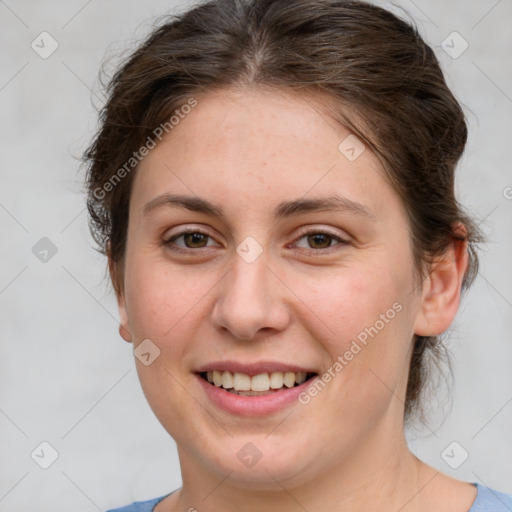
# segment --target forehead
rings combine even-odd
[[[212,197],[219,203],[228,203],[234,207],[264,206],[297,197],[339,194],[353,201],[370,202],[375,210],[383,209],[388,194],[394,194],[386,183],[384,170],[374,154],[329,115],[324,100],[312,94],[300,94],[288,91],[247,88],[215,90],[195,97],[197,104],[143,160],[139,166],[133,193],[141,200],[148,201],[158,194],[178,192]],[[346,153],[347,145],[355,148],[356,154]]]
[[[302,93],[281,89],[267,89],[252,87],[218,89],[196,97],[198,104],[190,114],[184,118],[172,133],[172,137],[177,145],[196,149],[199,143],[205,153],[213,155],[223,152],[225,158],[229,150],[234,150],[259,153],[262,159],[282,157],[288,160],[310,155],[317,159],[319,151],[332,156],[338,156],[339,141],[351,133],[345,127],[335,122],[327,112],[327,98],[311,92]],[[240,153],[233,153],[234,158]]]

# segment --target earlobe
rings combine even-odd
[[[132,342],[132,337],[129,328],[128,316],[125,302],[124,293],[122,289],[118,286],[116,289],[116,296],[117,300],[120,319],[119,320],[119,334],[124,340],[128,342]]]
[[[114,287],[117,301],[119,314],[119,334],[124,340],[128,342],[132,342],[132,337],[129,328],[128,315],[127,313],[123,288],[120,286],[118,281],[114,282]],[[112,276],[112,270],[111,273]]]
[[[119,304],[120,321],[119,328],[119,334],[124,340],[128,342],[132,342],[132,337],[130,332],[128,329],[128,321],[125,307],[123,302],[120,299]]]
[[[121,281],[121,277],[123,273],[118,264],[113,261],[110,242],[108,242],[107,245],[108,267],[111,280],[116,296],[120,318],[119,323],[119,334],[126,342],[132,342],[132,337],[128,327],[128,318],[126,310],[124,295],[124,290]]]
[[[460,303],[460,299],[462,283],[468,264],[468,245],[466,240],[454,240],[446,253],[433,264],[430,274],[426,280],[422,291],[421,306],[415,321],[414,330],[415,334],[422,336],[436,336],[447,330],[455,317]]]

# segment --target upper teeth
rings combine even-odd
[[[263,373],[252,377],[246,374],[240,373],[232,373],[228,371],[207,371],[207,381],[218,387],[222,387],[226,389],[233,389],[237,391],[267,391],[270,389],[279,389],[285,386],[289,388],[293,387],[295,383],[300,384],[306,380],[307,372],[281,372]]]

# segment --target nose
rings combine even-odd
[[[288,290],[279,277],[277,272],[269,267],[264,253],[253,262],[249,263],[235,253],[233,257],[233,265],[219,284],[218,294],[212,312],[212,318],[215,328],[229,331],[234,338],[242,340],[251,340],[270,333],[284,330],[290,324],[290,313],[286,296]]]

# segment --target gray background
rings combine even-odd
[[[157,16],[185,7],[185,2],[120,0],[16,1],[0,1],[0,31],[3,50],[0,57],[1,167],[0,210],[1,241],[0,248],[1,376],[0,393],[0,511],[95,511],[168,493],[181,485],[175,446],[146,404],[136,374],[131,347],[118,336],[116,304],[104,278],[105,260],[93,250],[87,227],[78,158],[90,139],[98,122],[94,107],[103,101],[97,79],[102,60],[109,59],[107,70],[150,29]],[[512,175],[511,171],[512,97],[512,0],[450,1],[405,0],[397,3],[413,15],[423,36],[436,50],[450,85],[467,112],[470,134],[468,146],[458,170],[457,191],[468,209],[480,219],[489,240],[481,254],[482,266],[476,283],[463,302],[448,343],[452,353],[454,381],[450,391],[436,394],[432,426],[408,432],[411,447],[425,462],[457,478],[512,493],[512,284],[511,261]],[[441,44],[454,30],[460,33],[470,46],[458,59],[448,56]],[[58,42],[58,49],[44,60],[30,46],[44,30]],[[51,462],[49,448],[38,447],[43,440],[51,444],[60,456],[47,470],[38,465]],[[44,255],[45,244],[34,246],[46,236],[58,251]],[[456,470],[449,466],[461,461],[465,449],[470,455]],[[461,49],[460,42],[453,40],[454,50]]]

